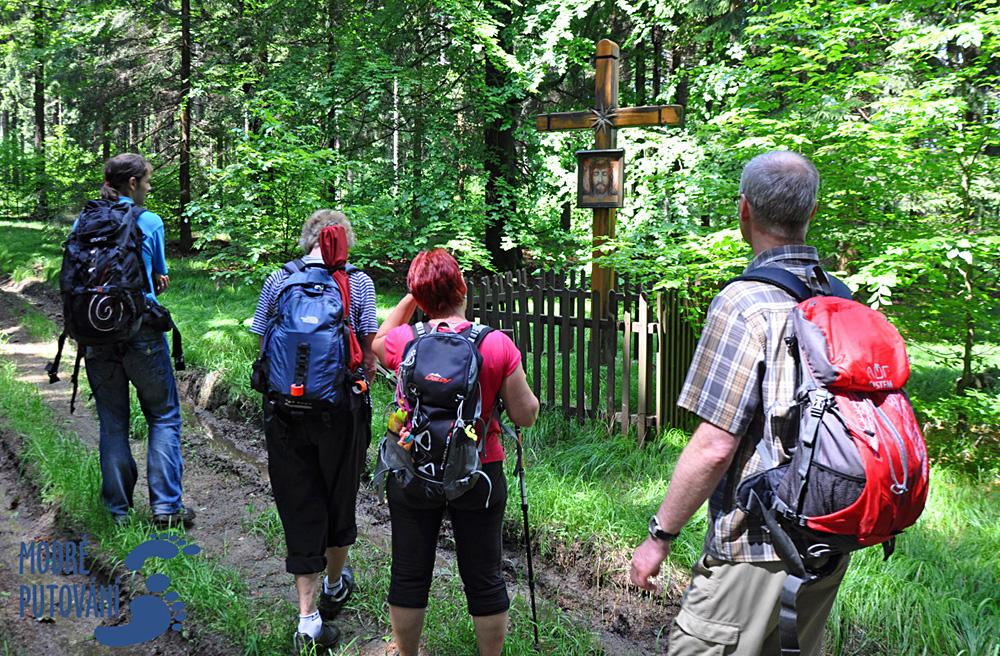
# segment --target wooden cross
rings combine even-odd
[[[683,107],[679,105],[666,105],[620,108],[618,104],[620,48],[612,40],[604,39],[597,44],[596,67],[595,108],[587,111],[544,114],[536,116],[536,129],[540,131],[556,131],[580,129],[591,129],[595,131],[595,149],[614,149],[617,145],[617,129],[626,127],[672,125],[681,125],[683,121]],[[595,259],[602,243],[615,235],[616,212],[615,208],[594,208],[593,213],[593,249]],[[613,288],[614,271],[594,264],[592,274],[592,290],[599,292],[602,315],[609,291]]]

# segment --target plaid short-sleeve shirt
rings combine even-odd
[[[730,562],[755,562],[779,560],[763,529],[735,506],[735,491],[741,481],[766,469],[757,451],[757,443],[762,440],[779,464],[790,457],[784,445],[790,441],[798,424],[797,408],[794,401],[796,381],[795,362],[784,339],[789,332],[790,312],[797,303],[789,294],[767,283],[742,281],[727,286],[711,303],[701,337],[678,403],[707,422],[740,437],[741,441],[733,462],[709,500],[709,527],[705,541],[705,551],[713,557]],[[756,256],[746,271],[765,266],[785,268],[804,280],[806,269],[819,264],[816,249],[803,245],[791,245],[768,250]]]

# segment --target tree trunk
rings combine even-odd
[[[653,58],[652,81],[653,103],[660,103],[661,80],[662,82],[661,67],[663,57],[662,40],[662,30],[657,26],[652,30],[653,52]]]
[[[523,252],[520,246],[504,250],[502,246],[504,231],[509,218],[516,215],[516,191],[517,179],[515,175],[516,155],[514,132],[514,119],[518,110],[518,101],[506,88],[510,82],[509,72],[503,64],[498,65],[487,55],[485,65],[485,80],[487,89],[496,94],[508,94],[500,109],[485,127],[484,169],[487,175],[485,194],[487,217],[485,245],[491,256],[493,266],[500,270],[516,269],[521,264]],[[490,11],[493,18],[501,25],[509,26],[514,18],[509,6],[491,4]],[[505,52],[512,52],[510,31],[507,27],[500,33],[500,45]]]
[[[338,0],[328,0],[326,9],[327,55],[326,71],[327,75],[327,86],[331,95],[326,117],[326,144],[329,149],[339,150],[339,139],[336,116],[338,107],[333,97],[337,89],[333,83],[337,57],[337,45],[336,36],[338,28],[339,18],[337,8]],[[327,194],[330,199],[336,200],[341,191],[339,176],[337,174],[327,181]]]
[[[36,205],[32,215],[37,219],[44,219],[48,217],[47,189],[45,151],[45,81],[44,52],[46,43],[44,6],[40,0],[34,8],[33,19],[33,45],[36,55],[33,77],[34,141],[34,186]]]
[[[567,201],[562,204],[562,208],[560,220],[560,227],[562,230],[567,232],[571,230],[571,217],[572,205],[570,201]]]
[[[689,77],[686,72],[676,73],[683,65],[684,58],[681,50],[675,48],[671,54],[671,73],[679,75],[676,91],[675,103],[686,107],[689,100]]]
[[[398,76],[393,76],[393,82],[392,101],[393,105],[392,122],[392,153],[391,153],[393,165],[393,197],[398,199],[399,191],[399,111]]]
[[[180,125],[181,131],[179,157],[179,188],[180,248],[182,252],[189,253],[193,246],[193,237],[190,219],[185,213],[191,200],[190,148],[191,108],[191,58],[192,52],[190,0],[181,0],[181,62]]]
[[[636,47],[634,51],[635,91],[635,102],[637,106],[642,106],[646,104],[646,72],[645,49],[641,42]]]
[[[416,234],[421,228],[421,210],[419,202],[422,182],[424,126],[422,109],[419,105],[414,108],[414,119],[410,159],[411,183],[410,214],[412,234]],[[418,87],[417,96],[421,95]]]

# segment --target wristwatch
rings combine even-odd
[[[657,515],[653,514],[649,520],[648,531],[651,537],[657,540],[663,541],[668,543],[674,541],[679,535],[679,533],[670,533],[662,529],[659,523]]]

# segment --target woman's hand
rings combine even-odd
[[[396,327],[408,323],[417,307],[417,303],[412,294],[407,293],[399,302],[379,328],[372,345],[372,349],[375,354],[383,366],[387,366],[385,359],[384,344],[387,334]]]

